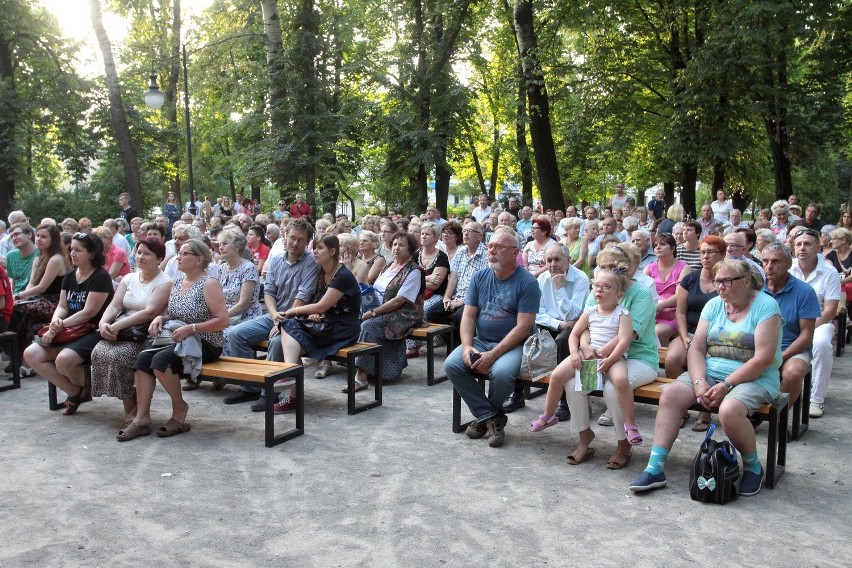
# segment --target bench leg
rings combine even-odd
[[[355,380],[356,368],[355,364],[356,354],[349,354],[347,357],[347,383],[348,389],[347,400],[348,414],[353,415],[382,405],[382,356],[381,349],[377,349],[372,355],[374,358],[376,372],[374,394],[374,401],[356,406],[355,399]]]
[[[21,379],[20,374],[20,368],[21,364],[18,347],[18,338],[17,334],[11,334],[3,337],[3,342],[7,344],[9,351],[10,362],[12,369],[12,384],[0,387],[0,392],[16,389],[20,388]]]
[[[265,387],[267,394],[265,398],[265,447],[270,448],[289,440],[304,435],[304,370],[301,366],[295,374],[289,373],[266,378]],[[273,396],[275,389],[274,382],[286,376],[294,376],[296,380],[296,424],[294,428],[276,436],[275,431],[275,423],[274,406],[277,396]]]
[[[461,406],[462,400],[460,395],[457,390],[453,387],[453,400],[452,431],[455,433],[463,433],[469,425],[473,423],[473,420],[467,422],[461,425]],[[478,379],[480,387],[485,392],[485,379]]]
[[[804,433],[808,430],[809,424],[809,412],[811,385],[812,379],[810,370],[805,376],[803,382],[802,394],[794,404],[791,428],[791,440],[798,441]]]
[[[784,474],[786,462],[787,427],[789,414],[789,407],[786,403],[780,411],[780,412],[773,406],[770,412],[768,443],[766,461],[766,477],[765,484],[768,489],[774,489],[777,483]]]
[[[435,337],[440,336],[444,337],[445,342],[447,345],[447,357],[451,353],[449,347],[452,342],[452,328],[447,333],[432,335],[428,335],[426,340],[427,350],[427,385],[432,386],[446,381],[447,377],[445,373],[442,377],[435,377],[434,360],[434,356],[435,348],[434,343]]]

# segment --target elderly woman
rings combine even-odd
[[[826,256],[825,260],[831,263],[840,275],[842,291],[846,294],[847,302],[852,302],[852,253],[852,232],[844,228],[835,228],[830,234],[832,249]]]
[[[372,284],[384,268],[386,264],[385,258],[376,252],[379,245],[379,237],[376,233],[366,230],[362,230],[358,236],[358,256],[368,267],[368,273],[366,281],[367,284]]]
[[[658,354],[654,332],[655,303],[649,289],[631,279],[629,287],[619,303],[631,314],[634,338],[627,352],[628,379],[632,389],[653,382],[657,375]],[[590,426],[590,407],[588,399],[588,392],[576,391],[574,381],[574,369],[568,358],[555,369],[551,381],[555,377],[560,384],[564,384],[571,416],[571,429],[579,433],[579,444],[567,457],[568,464],[578,465],[592,458],[596,450],[590,447],[595,435]],[[631,462],[631,445],[627,439],[624,427],[624,419],[616,389],[610,380],[604,384],[604,395],[615,430],[617,446],[605,465],[609,469],[622,469]],[[601,251],[598,256],[598,269],[631,274],[635,269],[623,251],[616,246]],[[596,352],[602,357],[608,357],[618,341],[618,336]],[[587,353],[592,352],[589,334],[584,334],[580,341],[580,348]],[[597,305],[594,295],[589,295],[586,304],[587,308]]]
[[[177,254],[179,271],[171,289],[166,314],[155,317],[149,328],[150,335],[156,335],[165,327],[170,330],[173,343],[158,349],[147,349],[141,352],[134,364],[137,399],[137,413],[133,421],[116,436],[119,441],[128,441],[151,433],[150,407],[156,382],[160,382],[171,398],[172,416],[156,433],[161,437],[169,437],[190,431],[191,425],[185,420],[190,406],[183,400],[179,374],[184,368],[183,358],[178,354],[184,350],[193,350],[201,355],[201,364],[218,359],[222,352],[223,336],[222,332],[228,325],[228,314],[221,285],[218,280],[208,275],[206,269],[213,260],[209,249],[201,240],[191,239],[182,244]],[[193,365],[193,373],[198,369]]]
[[[358,282],[366,284],[371,266],[369,265],[358,256],[359,250],[359,236],[351,234],[340,234],[338,238],[340,249],[340,260],[355,277]]]
[[[424,295],[424,312],[433,305],[443,301],[443,296],[446,290],[450,266],[447,254],[436,247],[439,237],[439,227],[433,223],[428,222],[423,224],[420,234],[420,242],[421,246],[417,253],[417,264],[424,273],[426,288]],[[419,357],[419,347],[417,342],[413,340],[406,340],[406,358]]]
[[[571,263],[578,269],[582,269],[586,262],[588,255],[588,246],[586,238],[579,236],[584,221],[577,217],[564,219],[561,224],[565,226],[565,235],[562,243],[568,251]]]
[[[389,264],[393,262],[392,244],[395,236],[400,230],[397,225],[389,221],[386,221],[381,224],[381,233],[380,235],[382,240],[377,251],[379,254],[385,258],[386,264]],[[404,230],[401,232],[408,232]]]
[[[682,204],[677,203],[670,206],[669,207],[666,212],[666,217],[659,224],[657,228],[657,235],[668,233],[674,234],[674,228],[677,223],[683,223],[685,213]]]
[[[725,259],[716,264],[713,270],[713,284],[720,296],[712,299],[703,308],[688,357],[688,371],[663,390],[655,423],[654,444],[648,466],[629,488],[637,492],[666,486],[667,480],[663,470],[666,459],[678,433],[681,415],[697,402],[707,409],[718,408],[720,421],[727,436],[743,457],[743,471],[739,491],[741,496],[750,496],[760,492],[764,473],[758,458],[754,428],[748,417],[756,410],[779,395],[779,367],[782,363],[780,310],[775,300],[762,292],[763,280],[744,260]]]
[[[259,302],[260,278],[257,268],[252,261],[246,259],[242,256],[247,246],[247,237],[234,226],[221,230],[217,238],[220,258],[219,265],[219,281],[222,287],[227,314],[231,325],[236,325],[262,315],[262,309]],[[223,355],[229,355],[228,333],[229,327],[223,330]]]
[[[669,343],[666,358],[666,376],[671,377],[678,376],[686,369],[687,353],[700,318],[701,312],[708,301],[718,295],[712,281],[713,269],[717,263],[724,259],[727,251],[727,245],[723,238],[711,235],[705,238],[700,247],[701,261],[701,270],[692,272],[681,281],[677,289],[675,318],[677,331],[677,337]],[[710,414],[701,412],[692,429],[699,432],[705,432],[710,422]]]
[[[770,229],[759,229],[755,231],[756,235],[756,248],[755,253],[759,256],[761,252],[766,245],[777,241],[774,231],[773,233]]]
[[[657,260],[645,267],[644,273],[653,279],[658,298],[655,330],[661,346],[667,347],[672,337],[677,333],[676,316],[676,290],[679,283],[691,272],[691,268],[683,261],[675,258],[676,242],[673,236],[666,234],[657,237],[657,241],[654,250]]]
[[[596,241],[600,233],[600,223],[596,220],[591,219],[585,221],[584,227],[585,231],[584,238],[586,242],[587,250],[587,257],[586,261],[582,267],[582,269],[587,276],[591,276],[596,265],[596,258],[600,251],[600,243]]]
[[[92,234],[97,236],[101,241],[103,246],[105,261],[104,267],[108,272],[113,281],[117,284],[125,276],[131,272],[129,260],[124,250],[113,244],[111,230],[104,226],[93,229]]]
[[[358,341],[376,343],[383,345],[383,376],[374,378],[385,382],[397,380],[407,364],[405,353],[405,338],[409,331],[423,322],[423,297],[426,286],[423,272],[419,267],[414,253],[418,247],[413,236],[404,232],[399,232],[392,240],[393,262],[388,265],[373,285],[380,299],[381,305],[362,314],[361,336]],[[358,368],[355,379],[355,392],[368,388],[368,376],[375,373],[373,357],[358,357],[355,362]],[[347,386],[342,392],[349,392]]]
[[[638,206],[635,211],[635,215],[639,222],[639,228],[646,230],[649,234],[653,234],[655,226],[655,221],[653,217],[649,216],[648,209],[643,206]]]
[[[38,256],[33,262],[28,284],[24,290],[13,296],[15,303],[10,322],[10,329],[19,335],[19,351],[22,356],[24,351],[32,341],[38,329],[51,320],[58,304],[64,276],[71,266],[63,251],[61,235],[55,224],[40,225],[35,232],[35,243]],[[32,376],[31,369],[22,368],[22,376]],[[22,231],[18,228],[13,230]]]
[[[448,221],[441,226],[441,242],[442,248],[447,255],[449,261],[452,262],[458,248],[463,242],[463,233],[462,226],[456,221]]]
[[[789,203],[785,200],[779,200],[773,203],[771,210],[774,217],[771,223],[770,228],[778,240],[782,242],[786,240],[790,223],[789,218]]]
[[[92,351],[101,339],[96,329],[104,312],[113,296],[113,288],[110,276],[102,267],[104,260],[101,240],[93,235],[78,232],[72,239],[71,256],[75,269],[68,271],[62,281],[60,298],[49,327],[49,332],[44,334],[41,345],[34,343],[25,350],[24,359],[34,371],[68,394],[63,415],[74,415],[80,404],[91,399],[90,392],[85,386],[84,364],[89,362]],[[56,344],[52,340],[64,329],[90,325],[91,330],[68,343]]]
[[[323,361],[323,366],[315,373],[315,378],[325,378],[330,370],[330,364],[324,360],[342,348],[357,342],[360,331],[359,317],[361,306],[360,288],[355,277],[341,261],[339,237],[331,235],[318,236],[314,243],[313,253],[314,259],[321,269],[317,276],[317,284],[310,303],[287,310],[281,323],[281,343],[285,362],[296,364],[303,353],[312,359]],[[331,332],[322,336],[313,335],[300,324],[296,317],[307,316],[312,322],[327,321]],[[275,404],[275,411],[280,413],[295,410],[292,390],[289,396]]]
[[[552,231],[550,222],[544,215],[539,215],[533,219],[531,229],[533,240],[526,244],[522,252],[524,266],[536,277],[548,270],[545,261],[545,252],[548,245],[552,242],[550,238]]]
[[[136,247],[137,271],[130,274],[121,281],[109,306],[103,314],[98,329],[101,339],[92,352],[92,397],[110,396],[123,400],[126,424],[132,420],[136,407],[132,365],[145,346],[148,324],[166,308],[172,281],[159,268],[159,263],[165,255],[164,245],[156,238],[139,240]],[[145,325],[146,333],[133,339],[127,338],[122,339],[122,331]]]

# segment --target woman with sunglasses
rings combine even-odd
[[[98,237],[84,233],[78,233],[73,236],[71,247],[71,259],[76,268],[67,272],[62,280],[59,301],[42,344],[32,343],[24,352],[24,359],[34,371],[68,394],[63,415],[74,415],[81,403],[91,400],[90,392],[85,386],[84,364],[90,361],[92,351],[101,339],[97,329],[100,319],[113,297],[113,284],[109,274],[102,266],[105,261],[102,244]],[[64,344],[54,344],[51,338],[65,329],[90,323],[93,328],[80,338]]]
[[[742,496],[752,496],[760,491],[765,473],[758,459],[754,428],[748,417],[757,409],[775,399],[779,393],[779,367],[782,362],[780,309],[774,299],[762,292],[763,278],[743,260],[725,259],[714,265],[712,282],[719,296],[710,300],[702,311],[688,355],[688,371],[663,390],[655,423],[654,444],[647,467],[629,487],[635,492],[664,487],[667,482],[663,467],[679,430],[682,414],[696,402],[708,409],[719,408],[719,418],[726,435],[742,456],[743,468],[739,491]]]

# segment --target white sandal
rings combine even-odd
[[[315,372],[314,377],[317,379],[325,379],[331,370],[331,361],[322,361],[318,370]]]

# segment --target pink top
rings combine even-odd
[[[668,299],[675,295],[678,281],[682,272],[688,265],[682,260],[676,260],[675,264],[668,277],[665,281],[660,280],[658,261],[653,262],[648,265],[648,273],[655,282],[657,293],[660,300]],[[657,315],[656,319],[657,323],[673,324],[675,320],[676,307],[671,307],[660,311]]]
[[[127,255],[124,250],[117,246],[113,246],[106,255],[106,262],[103,268],[108,271],[115,261],[123,263],[121,270],[116,278],[120,278],[130,273],[131,271]]]

